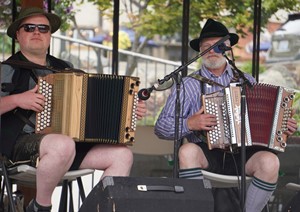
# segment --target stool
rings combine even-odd
[[[36,168],[28,165],[19,165],[11,168],[7,168],[2,164],[1,171],[1,175],[3,175],[4,179],[3,185],[1,191],[1,203],[3,203],[3,196],[2,192],[4,192],[4,187],[6,188],[8,195],[11,208],[12,211],[16,211],[14,209],[13,199],[11,190],[12,184],[16,184],[25,186],[34,187],[36,186]],[[69,192],[70,196],[69,200],[69,210],[70,212],[74,211],[73,205],[72,188],[72,182],[76,180],[78,184],[79,192],[82,201],[86,198],[81,178],[81,177],[90,174],[94,173],[94,169],[83,169],[81,170],[68,171],[63,177],[58,185],[58,186],[62,186],[61,198],[60,202],[59,211],[63,212],[67,211],[67,207],[68,189],[69,187]],[[4,175],[7,174],[7,176]]]

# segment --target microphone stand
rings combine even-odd
[[[181,82],[179,79],[179,73],[189,65],[204,55],[212,49],[230,38],[229,34],[228,36],[223,37],[209,48],[204,51],[200,53],[194,58],[189,61],[185,64],[180,66],[176,70],[171,73],[167,75],[162,79],[158,79],[158,83],[161,85],[165,82],[173,78],[176,83],[176,90],[175,111],[175,126],[174,145],[174,157],[173,176],[174,178],[178,178],[178,151],[181,143],[180,142],[180,137],[179,133],[180,127],[179,128],[180,120],[180,86]]]
[[[229,63],[233,68],[239,75],[239,77],[243,79],[243,83],[241,83],[242,88],[241,91],[241,150],[240,148],[241,154],[241,196],[240,203],[241,211],[244,212],[245,210],[246,190],[246,176],[245,172],[246,154],[246,147],[245,143],[246,129],[245,123],[246,119],[246,92],[245,94],[246,85],[252,88],[253,86],[245,76],[243,72],[237,68],[234,62],[234,57],[232,52],[232,56],[233,60],[230,60],[226,55],[224,51],[223,56],[226,58]]]
[[[246,134],[245,131],[246,110],[246,102],[245,87],[245,83],[242,83],[241,102],[241,201],[241,211],[244,212],[245,210],[246,192],[246,177],[245,170],[246,156],[245,137]]]
[[[180,97],[179,99],[180,94],[181,76],[182,75],[176,74],[175,78],[174,76],[173,78],[176,84],[176,91],[175,110],[175,129],[174,142],[174,146],[173,167],[173,178],[178,178],[179,176],[178,168],[179,164],[178,155],[178,151],[181,145],[182,145],[182,141],[180,138],[180,134],[179,132],[180,128],[179,123],[180,125],[180,116],[181,110]]]

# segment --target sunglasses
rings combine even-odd
[[[24,31],[27,32],[34,32],[37,27],[39,29],[37,30],[41,33],[48,33],[50,29],[50,26],[49,25],[39,24],[24,24],[20,26],[19,29],[22,28],[24,28]]]

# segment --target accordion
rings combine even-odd
[[[137,121],[136,112],[138,98],[137,94],[140,81],[137,77],[98,74],[90,74],[79,72],[69,72],[67,73],[57,73],[46,75],[48,76],[38,78],[38,92],[44,95],[46,100],[44,110],[36,115],[36,125],[35,132],[44,134],[53,133],[68,135],[78,142],[94,142],[112,144],[125,144],[129,145],[133,144]]]
[[[245,97],[246,101],[245,108],[245,134],[245,146],[263,146],[279,152],[284,152],[286,145],[287,135],[283,132],[287,131],[287,120],[291,117],[293,100],[295,95],[294,91],[287,89],[283,87],[266,84],[257,83],[251,88],[245,86]],[[214,129],[206,133],[208,145],[209,149],[218,148],[231,151],[236,149],[241,146],[241,127],[242,123],[241,112],[241,95],[242,87],[238,84],[231,84],[230,86],[218,92],[202,96],[203,105],[204,109],[204,113],[212,114],[216,115],[217,120],[217,124]]]

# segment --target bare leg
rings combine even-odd
[[[270,198],[273,192],[276,188],[276,184],[278,177],[279,167],[280,165],[278,157],[272,153],[264,151],[256,153],[250,158],[246,164],[246,174],[253,176],[255,177],[247,189],[246,204],[246,212],[252,212],[261,211],[265,206]]]
[[[75,143],[70,137],[62,135],[54,134],[49,134],[44,137],[41,142],[40,147],[40,160],[39,164],[37,168],[37,188],[36,201],[41,205],[47,206],[51,204],[51,197],[54,190],[57,185],[63,176],[69,169],[74,159],[75,155]]]
[[[197,145],[193,143],[186,143],[181,146],[179,150],[179,163],[180,169],[199,168],[207,168],[208,166],[208,162],[201,148]]]
[[[131,151],[127,146],[119,145],[110,145],[100,144],[102,145],[97,145],[92,148],[88,153],[82,162],[80,166],[81,169],[88,168],[99,170],[105,170],[101,178],[108,176],[129,176],[133,161],[133,155]]]
[[[247,161],[246,166],[246,174],[250,176],[254,176],[257,178],[266,182],[272,183],[276,183],[278,178],[278,174],[280,165],[278,157],[274,154],[266,151],[261,151],[256,153]]]

